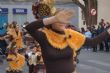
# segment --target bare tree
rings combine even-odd
[[[95,24],[97,24],[97,0],[83,0],[84,4],[83,4],[78,0],[72,0],[74,4],[78,5],[82,10],[82,14],[84,15],[84,20],[87,26],[97,25]]]

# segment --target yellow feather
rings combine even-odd
[[[44,32],[46,36],[49,43],[54,47],[58,49],[63,49],[67,47],[68,46],[70,46],[73,50],[73,52],[75,52],[83,45],[85,40],[85,36],[80,33],[75,31],[71,29],[68,29],[64,30],[65,34],[64,35],[60,34],[59,34],[55,32],[50,29],[44,28],[42,31]]]
[[[24,56],[17,53],[17,56],[13,55],[14,54],[9,54],[7,58],[8,59],[13,59],[13,61],[9,61],[9,68],[12,70],[21,70],[25,63],[25,57]]]

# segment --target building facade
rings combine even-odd
[[[31,0],[29,0],[25,1],[27,0],[22,1],[12,0],[0,0],[0,6],[1,12],[3,12],[3,9],[7,9],[7,11],[5,15],[3,13],[0,13],[0,18],[2,22],[1,23],[2,25],[8,23],[10,23],[14,21],[18,21],[16,22],[20,25],[23,25],[26,21],[31,22],[35,20],[35,19],[32,13],[32,5],[36,0],[29,1]],[[78,26],[79,22],[78,24],[79,21],[77,20],[79,20],[78,16],[79,12],[78,6],[77,6],[74,4],[70,2],[64,2],[66,1],[62,2],[58,0],[57,0],[56,4],[56,8],[64,8],[71,9],[75,11],[75,15],[73,19],[71,21],[72,24],[76,26]],[[6,21],[3,21],[4,20]]]
[[[32,4],[37,0],[0,0],[0,26],[4,25],[2,24],[11,23],[12,21],[16,21],[19,23],[17,24],[23,25],[25,21],[26,23],[26,21],[31,22],[35,20],[35,19],[32,13]],[[75,15],[73,19],[70,21],[72,21],[72,25],[76,25],[75,26],[80,28],[82,27],[85,27],[85,25],[83,25],[83,20],[81,19],[83,19],[82,15],[81,10],[79,7],[72,3],[72,0],[56,0],[56,7],[59,8],[66,8],[73,9],[75,11]],[[109,12],[110,12],[109,8],[110,4],[109,5],[110,1],[110,0],[105,0],[107,1],[103,0],[98,0],[98,22],[99,22],[101,18],[102,18],[109,22],[110,16]],[[83,0],[80,0],[81,3],[83,3]]]

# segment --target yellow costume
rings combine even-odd
[[[48,40],[50,44],[54,47],[58,49],[63,49],[67,47],[68,46],[72,48],[74,53],[74,55],[76,51],[83,45],[85,40],[85,36],[81,34],[80,33],[75,31],[71,29],[66,29],[64,30],[65,34],[59,34],[55,32],[50,29],[44,28],[42,31],[45,33]]]
[[[22,35],[19,29],[17,34],[16,30],[15,32],[15,28],[9,28],[7,34],[11,35],[13,37],[14,41],[15,43],[16,41],[16,45],[18,49],[24,48],[23,47],[23,42]]]
[[[24,56],[19,54],[18,52],[16,55],[12,54],[9,54],[7,58],[7,59],[11,59],[12,61],[7,62],[9,63],[9,69],[7,70],[12,71],[10,70],[14,71],[18,71],[22,70],[23,65],[24,67],[25,61],[25,57]]]
[[[23,42],[22,35],[20,31],[18,31],[18,34],[16,38],[15,39],[17,48],[21,49],[22,47],[23,49]]]

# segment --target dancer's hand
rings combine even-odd
[[[54,16],[46,18],[43,19],[43,23],[46,25],[52,24],[55,23],[60,23],[69,24],[71,19],[72,18],[74,14],[73,10],[69,10],[65,9],[66,10],[63,10],[59,12]]]
[[[55,15],[55,19],[57,23],[58,22],[66,24],[70,23],[70,20],[73,18],[74,14],[73,10],[70,10],[67,9],[63,10],[59,12]]]

